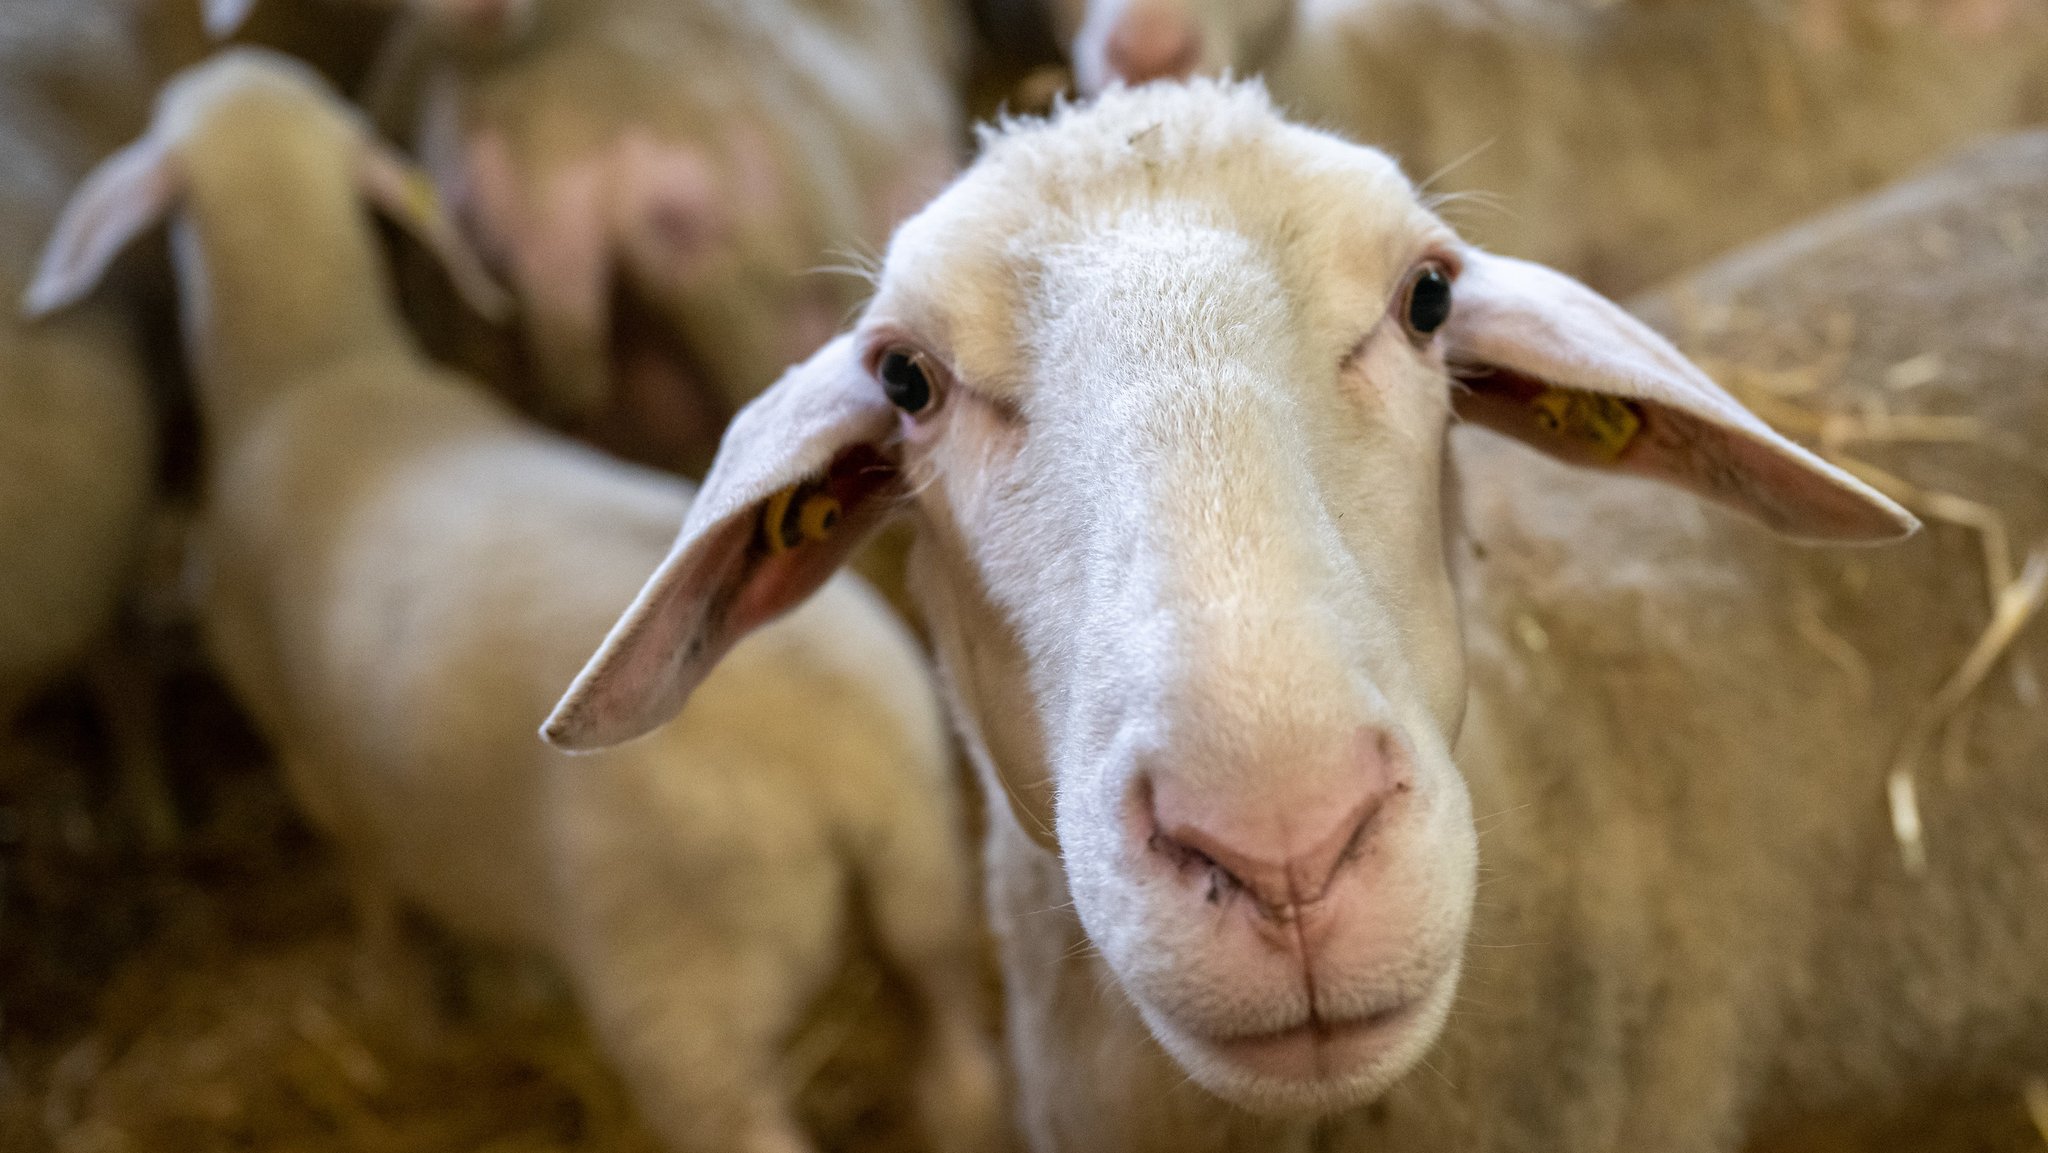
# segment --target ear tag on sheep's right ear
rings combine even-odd
[[[838,525],[843,513],[841,502],[829,493],[829,478],[805,482],[777,492],[764,503],[759,535],[767,554],[773,556],[789,552],[805,542],[823,542]]]
[[[1637,406],[1628,400],[1607,394],[1554,387],[1548,387],[1527,400],[1538,426],[1547,432],[1584,444],[1600,460],[1611,463],[1619,459],[1636,439],[1643,427],[1643,417]]]

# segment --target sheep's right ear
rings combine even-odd
[[[147,136],[113,154],[88,176],[59,219],[34,278],[24,294],[22,306],[27,316],[40,317],[76,303],[94,290],[125,247],[168,215],[182,186],[172,151],[160,140]]]
[[[215,40],[224,40],[237,33],[252,13],[256,0],[204,0],[203,11],[205,29]]]
[[[675,715],[721,657],[745,635],[789,610],[816,591],[897,505],[903,493],[893,442],[898,413],[866,368],[852,335],[838,337],[737,414],[671,552],[549,717],[542,735],[555,746],[581,751],[607,747],[650,732]]]

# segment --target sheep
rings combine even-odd
[[[1842,5],[1835,0],[1744,0],[1720,5],[1657,0],[1351,0],[1314,4],[1274,0],[1067,0],[1062,13],[1082,89],[1193,72],[1262,73],[1290,110],[1386,148],[1445,195],[1477,197],[1462,218],[1476,239],[1507,253],[1558,266],[1605,291],[1627,293],[1927,164],[1977,138],[2041,119],[2040,75],[2048,60],[2048,7],[2037,0],[1944,0],[1940,3]]]
[[[861,298],[864,279],[825,271],[866,256],[957,169],[966,32],[951,0],[757,0],[744,4],[672,0],[404,0],[404,21],[371,88],[370,103],[388,125],[412,133],[429,169],[483,251],[510,282],[523,307],[523,361],[497,375],[543,418],[628,457],[700,473],[730,412],[830,336]],[[463,348],[458,354],[487,371],[506,358]],[[251,4],[216,3],[228,28]]]
[[[916,987],[929,1043],[915,1082],[937,1149],[995,1148],[999,1082],[977,1020],[976,934],[948,786],[943,720],[919,651],[871,592],[849,579],[826,584],[813,607],[760,636],[672,727],[592,762],[574,761],[537,741],[532,728],[660,553],[691,498],[686,483],[619,463],[528,426],[473,382],[428,364],[397,317],[360,192],[430,244],[480,310],[505,304],[423,182],[306,68],[280,55],[240,49],[182,74],[161,96],[152,128],[88,179],[59,224],[31,296],[42,309],[60,308],[88,293],[116,251],[170,215],[188,351],[207,434],[208,489],[198,532],[209,572],[200,615],[209,653],[277,750],[295,797],[348,863],[373,932],[402,897],[472,936],[538,950],[560,963],[649,1120],[676,1150],[805,1150],[777,1077],[777,1048],[836,965],[849,897],[860,892],[882,948]],[[831,512],[817,493],[792,513],[792,532],[814,533]]]
[[[1000,944],[1022,1125],[1036,1151],[1655,1150],[1725,1153],[1821,1110],[1852,1113],[2048,1066],[2048,807],[2043,713],[2000,692],[1982,699],[1969,772],[1922,797],[1927,869],[1916,877],[1893,846],[1884,781],[1905,706],[1938,685],[1983,617],[1972,547],[1939,533],[1875,556],[1787,543],[1894,541],[1919,522],[1872,486],[1773,431],[1657,334],[1575,280],[1462,241],[1384,154],[1283,120],[1257,86],[1206,82],[1111,90],[1090,106],[991,130],[979,161],[893,238],[874,299],[855,326],[739,413],[670,553],[544,727],[559,747],[599,749],[662,723],[745,630],[793,604],[857,543],[862,520],[900,511],[918,531],[910,568],[955,720],[990,800],[987,892]],[[1913,240],[1884,218],[1832,237],[1825,270],[1759,260],[1740,279],[1780,308],[1823,309],[1797,283],[1888,301],[1878,319],[1936,342],[1998,337],[2030,369],[2040,263],[2005,267],[1933,329],[1925,286],[1969,284],[1976,261],[1907,261]],[[870,485],[834,534],[784,555],[755,544],[765,506],[857,466]],[[2040,394],[1994,372],[1963,393],[2038,463],[2048,432]],[[2008,476],[1995,502],[2039,531],[2048,501]],[[1828,645],[1794,609],[1794,589],[1817,595]],[[1869,691],[1838,662],[1845,648],[1869,654]],[[1873,246],[1896,256],[1873,277],[1853,262]]]
[[[109,635],[139,550],[155,484],[156,421],[138,333],[128,310],[110,299],[55,322],[33,325],[12,314],[0,318],[0,541],[0,727],[53,680],[79,669]],[[114,9],[59,0],[11,0],[0,7],[0,154],[8,158],[0,175],[0,283],[16,296],[28,285],[41,239],[58,216],[70,184],[140,119],[147,102],[143,60]]]
[[[31,323],[10,307],[0,319],[0,572],[0,730],[10,730],[25,706],[57,680],[86,671],[109,730],[124,797],[146,841],[161,847],[175,835],[175,813],[155,763],[157,734],[149,695],[153,661],[123,603],[136,581],[152,518],[161,512],[159,389],[143,336],[157,287],[150,269],[135,269],[100,301],[62,317]],[[155,84],[206,51],[194,0],[4,0],[0,5],[0,225],[0,287],[15,300],[30,283],[39,249],[78,177],[142,126]],[[281,17],[252,28],[255,34],[291,39],[304,30]],[[340,59],[340,45],[328,38],[330,63]]]

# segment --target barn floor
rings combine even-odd
[[[622,1088],[594,1052],[560,983],[528,962],[480,954],[413,925],[402,944],[377,954],[360,943],[336,863],[293,812],[260,744],[213,681],[194,671],[172,678],[163,695],[167,773],[181,828],[173,846],[151,851],[110,768],[83,692],[60,695],[35,711],[24,739],[0,756],[0,1131],[0,1150],[84,1153],[289,1150],[300,1153],[653,1151],[658,1146],[636,1123]],[[902,991],[858,950],[786,1058],[807,1121],[829,1149],[876,1153],[913,1148],[898,1071],[908,1062]]]

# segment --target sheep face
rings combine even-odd
[[[1041,187],[1020,198],[973,187],[1020,174],[986,168],[902,234],[863,333],[869,358],[886,374],[906,356],[932,381],[929,405],[903,417],[904,466],[927,532],[915,579],[937,625],[963,712],[981,719],[986,743],[1027,828],[1054,831],[1083,923],[1158,1038],[1205,1087],[1250,1107],[1291,1110],[1339,1108],[1380,1091],[1428,1046],[1450,1003],[1474,889],[1475,847],[1466,794],[1450,755],[1463,704],[1462,648],[1444,557],[1440,481],[1450,393],[1440,347],[1406,315],[1418,281],[1456,268],[1456,244],[1384,157],[1298,132],[1231,159],[1167,140],[1131,142],[1083,187]],[[980,205],[1038,202],[1030,222],[970,219]],[[1192,123],[1159,123],[1161,138],[1205,131]]]

